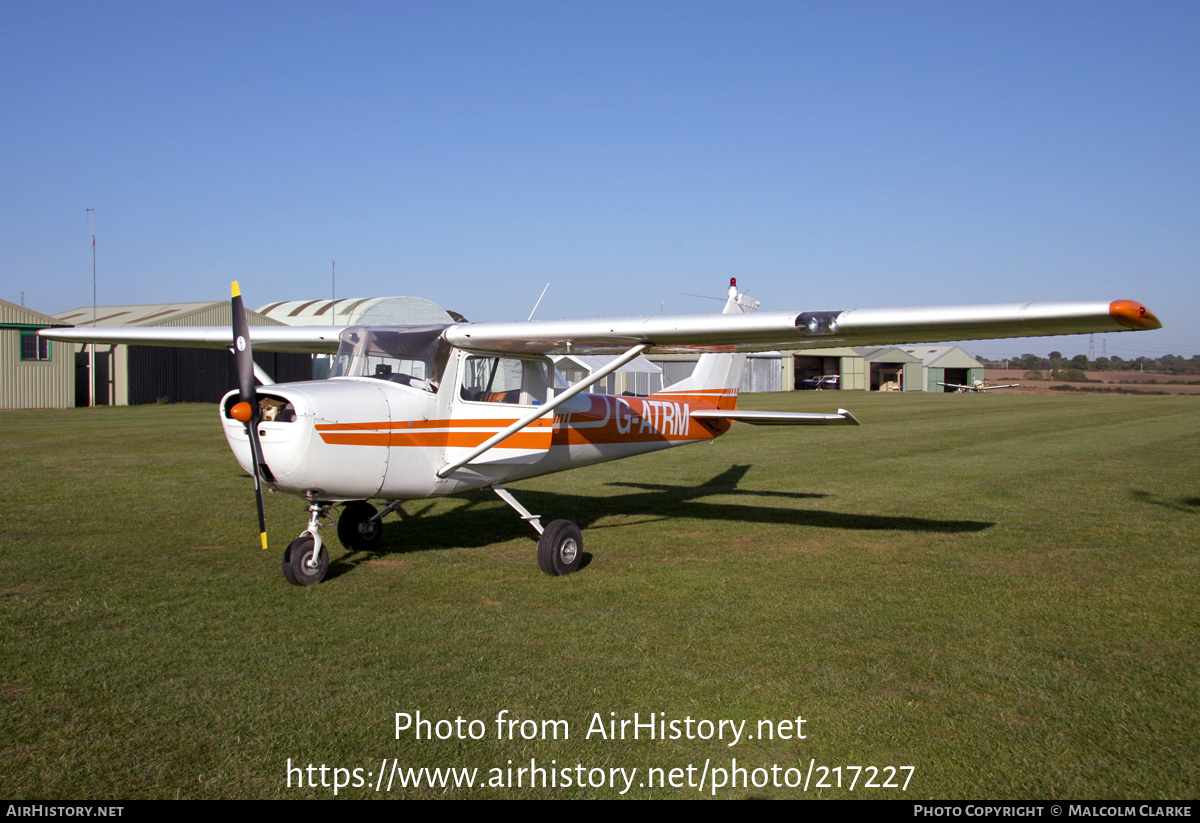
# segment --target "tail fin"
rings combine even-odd
[[[719,408],[736,409],[736,396],[741,383],[746,355],[741,353],[705,353],[700,356],[692,375],[663,389],[663,393],[702,393],[712,396]],[[738,292],[735,278],[730,278],[729,295],[722,314],[755,312],[760,305],[757,300]]]

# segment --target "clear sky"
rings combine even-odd
[[[1012,301],[1133,298],[1145,302],[1165,322],[1163,331],[1106,337],[1107,352],[1125,357],[1200,354],[1200,5],[1195,2],[563,2],[0,3],[0,297],[50,313],[92,303],[92,271],[87,206],[95,208],[100,305],[226,299],[230,279],[239,279],[249,305],[331,295],[331,261],[336,261],[338,296],[420,295],[476,320],[524,319],[549,281],[539,318],[710,311],[717,305],[682,293],[722,295],[731,275],[769,311]],[[976,354],[1087,353],[1084,338],[971,344]]]

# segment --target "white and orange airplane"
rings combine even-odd
[[[238,359],[239,388],[224,397],[218,411],[228,441],[240,465],[255,477],[262,549],[267,547],[261,484],[306,498],[310,523],[283,555],[283,574],[292,584],[309,585],[324,579],[329,559],[319,531],[334,506],[342,506],[336,530],[346,548],[365,551],[380,544],[383,517],[407,501],[489,487],[538,531],[538,566],[549,575],[568,575],[581,565],[583,540],[577,524],[557,519],[544,526],[502,486],[507,482],[716,438],[737,422],[759,425],[858,425],[848,410],[819,414],[738,410],[737,397],[746,352],[783,348],[797,349],[1157,329],[1162,324],[1134,300],[806,312],[757,312],[758,302],[740,293],[732,279],[723,314],[415,326],[247,327],[237,282],[233,284],[234,327],[104,328],[48,329],[38,333],[51,339],[79,342],[230,348]],[[701,352],[694,374],[646,398],[593,395],[586,391],[630,360],[648,352]],[[252,349],[334,353],[333,367],[327,380],[282,384],[256,385]],[[618,354],[610,363],[572,387],[561,382],[549,354]]]

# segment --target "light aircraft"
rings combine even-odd
[[[1020,384],[989,385],[983,380],[978,379],[967,385],[941,382],[937,382],[937,385],[956,389],[958,393],[966,393],[985,392],[993,389],[1012,388],[1019,387]]]
[[[232,285],[233,328],[215,327],[46,329],[38,333],[51,339],[80,342],[230,348],[235,353],[240,387],[226,395],[218,407],[222,427],[239,464],[255,478],[261,546],[267,548],[261,485],[298,495],[308,500],[309,525],[283,554],[283,575],[295,585],[321,582],[330,562],[319,530],[338,505],[337,536],[349,549],[368,550],[380,544],[384,517],[407,501],[489,487],[538,532],[538,566],[549,575],[566,575],[578,569],[584,552],[579,526],[561,518],[544,525],[505,489],[503,483],[716,438],[737,422],[759,425],[858,425],[848,410],[825,414],[739,410],[736,405],[745,352],[1154,329],[1162,324],[1135,300],[807,312],[757,312],[759,302],[739,292],[732,278],[723,314],[410,326],[248,327],[237,282]],[[694,374],[646,398],[590,394],[587,390],[629,361],[646,352],[700,352]],[[329,379],[276,385],[252,362],[252,345],[264,350],[334,353]],[[618,353],[611,362],[572,387],[563,384],[548,354]]]

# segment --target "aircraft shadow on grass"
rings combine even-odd
[[[1131,495],[1138,501],[1186,513],[1193,514],[1200,512],[1200,497],[1194,496],[1186,496],[1173,500],[1159,498],[1149,492],[1142,490],[1132,490]]]
[[[543,525],[561,517],[574,521],[586,531],[683,519],[728,521],[859,530],[887,530],[947,534],[979,532],[995,525],[990,522],[967,520],[943,520],[913,517],[853,514],[810,508],[766,506],[701,500],[707,497],[766,497],[794,500],[822,499],[827,494],[743,489],[737,486],[752,466],[735,465],[700,486],[622,482],[613,482],[606,485],[639,490],[610,496],[594,496],[518,489],[517,498],[531,511],[540,515]],[[330,563],[329,578],[345,572],[362,562],[410,552],[484,546],[523,537],[534,539],[537,534],[490,492],[476,491],[453,497],[464,502],[453,510],[431,515],[435,501],[409,501],[398,511],[400,519],[387,519],[381,547],[372,551],[354,552]],[[596,522],[612,516],[638,517],[615,524],[593,526]],[[591,559],[585,552],[584,565]]]

